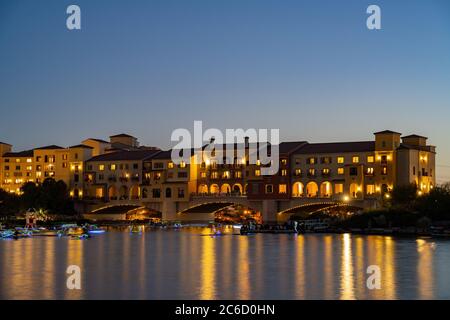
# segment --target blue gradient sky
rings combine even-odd
[[[0,141],[9,142],[18,150],[49,144],[72,145],[88,137],[105,138],[111,134],[126,132],[137,136],[143,144],[169,147],[171,130],[181,127],[192,128],[194,120],[203,120],[206,127],[229,128],[279,128],[282,140],[335,141],[373,139],[372,132],[385,129],[425,135],[438,147],[438,172],[440,181],[450,179],[450,1],[414,0],[402,1],[356,0],[352,1],[220,0],[164,0],[158,1],[70,0],[38,1],[0,0]],[[82,31],[68,31],[65,26],[66,6],[77,3],[82,9]],[[366,9],[369,4],[379,4],[382,10],[382,31],[369,31],[366,27]]]

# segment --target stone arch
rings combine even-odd
[[[322,183],[320,187],[320,196],[323,198],[330,198],[332,194],[332,186],[330,182],[328,181],[326,181]]]
[[[139,199],[140,195],[140,193],[139,186],[137,185],[133,185],[130,189],[130,199],[133,200]]]
[[[205,184],[200,184],[198,187],[198,193],[201,194],[207,194],[208,192],[208,186]]]
[[[300,197],[304,195],[304,185],[302,183],[297,181],[297,182],[294,183],[292,189],[292,196],[296,197]]]
[[[350,197],[353,198],[357,198],[358,196],[358,192],[360,191],[358,185],[356,183],[352,183],[351,185],[350,183]]]
[[[317,183],[313,181],[310,181],[306,186],[306,193],[307,197],[317,197],[318,195],[319,189]]]
[[[212,184],[210,187],[210,193],[213,194],[218,194],[220,190],[218,185],[216,184]]]
[[[111,200],[117,200],[118,198],[118,192],[117,188],[113,185],[108,188],[108,198]]]
[[[236,194],[241,195],[243,192],[243,188],[241,184],[237,183],[233,185],[233,189],[232,189],[234,194]]]
[[[148,190],[145,186],[143,189],[142,187],[141,194],[143,199],[146,199],[148,196]]]
[[[119,190],[119,200],[127,200],[128,198],[128,190],[127,186],[123,185],[122,185]]]
[[[223,183],[225,184],[222,184],[220,189],[220,193],[224,194],[228,194],[231,193],[231,188],[229,184],[227,183]]]

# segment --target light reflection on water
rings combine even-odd
[[[305,235],[261,235],[246,236],[232,235],[232,229],[227,229],[227,234],[219,237],[208,236],[209,229],[193,228],[179,231],[169,230],[150,230],[140,235],[118,230],[108,232],[85,241],[46,237],[36,237],[28,239],[0,241],[0,299],[7,299],[450,299],[450,276],[447,271],[450,261],[450,241],[431,239],[414,239],[377,236],[309,234]],[[66,286],[66,270],[69,265],[79,265],[82,272],[82,290],[68,290]],[[379,265],[382,274],[380,290],[369,290],[366,286],[367,275],[366,270],[369,265]]]

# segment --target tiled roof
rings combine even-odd
[[[385,130],[383,131],[373,133],[376,134],[400,134],[401,136],[401,133],[389,130]]]
[[[421,138],[428,139],[427,137],[418,135],[417,134],[414,134],[410,135],[401,137],[404,138]]]
[[[110,142],[100,139],[93,138],[89,138],[84,141],[90,140],[102,143],[109,144]]]
[[[123,134],[119,134],[110,136],[110,138],[119,137],[125,137],[134,138],[136,137],[127,134],[121,133]]]
[[[136,151],[121,151],[110,153],[99,155],[92,158],[87,161],[120,161],[125,160],[123,161],[130,160],[145,160],[150,158],[156,154],[160,152],[161,151],[155,150],[140,150]]]
[[[35,150],[48,150],[59,149],[63,149],[65,148],[55,145],[51,145],[42,147],[38,148],[33,149]]]
[[[33,150],[25,150],[27,151],[15,152],[8,152],[3,155],[3,157],[33,157]]]
[[[293,153],[298,154],[310,154],[331,153],[354,152],[358,152],[375,151],[375,141],[363,141],[361,142],[347,142],[325,143],[319,143],[307,144]]]
[[[5,143],[0,141],[0,145],[1,144],[12,146],[11,144]]]
[[[80,145],[75,145],[68,148],[70,149],[79,148],[94,149],[93,147],[82,144],[78,144]]]

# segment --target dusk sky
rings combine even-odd
[[[281,140],[305,140],[313,142],[373,140],[373,132],[389,129],[406,134],[415,133],[429,137],[429,142],[437,147],[438,182],[450,181],[450,1],[416,0],[400,1],[360,0],[348,1],[224,0],[132,1],[104,0],[38,1],[0,0],[0,140],[14,145],[16,151],[52,144],[69,146],[89,137],[106,139],[110,135],[124,132],[137,136],[142,144],[169,148],[171,132],[177,128],[193,129],[193,120],[203,120],[205,128],[279,128]],[[70,32],[66,27],[66,9],[71,3],[81,6],[82,30]],[[371,31],[366,28],[366,8],[371,4],[380,5],[382,12],[382,30]]]

